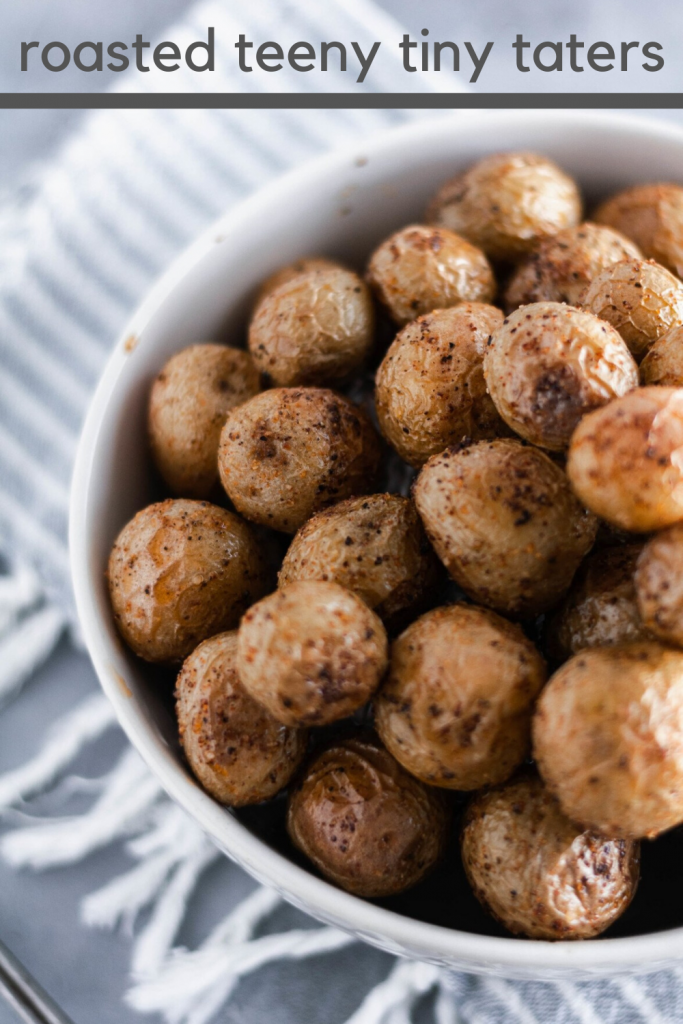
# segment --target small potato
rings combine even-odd
[[[153,456],[160,473],[173,493],[189,498],[207,498],[218,479],[217,456],[220,433],[229,411],[261,390],[259,374],[248,353],[222,345],[200,344],[185,349],[173,356],[165,365],[153,383],[149,399],[148,427]]]
[[[562,451],[568,446],[574,429],[584,414],[639,386],[638,369],[625,343],[616,330],[590,313],[556,302],[540,302],[521,308],[510,314],[489,341],[484,361],[484,374],[491,397],[500,415],[515,432],[534,444],[551,450]]]
[[[273,593],[256,604],[244,615],[238,634],[237,665],[240,680],[247,691],[284,725],[325,725],[351,714],[366,703],[378,687],[387,665],[387,637],[381,621],[358,596],[334,582],[299,581]]]
[[[672,328],[683,324],[683,283],[662,266],[653,261],[631,259],[620,261],[607,268],[594,278],[582,300],[582,307],[611,324],[620,334],[636,359],[640,360],[655,341]]]
[[[535,153],[498,153],[486,157],[444,185],[432,200],[427,212],[427,221],[458,233],[483,250],[491,260],[515,261],[526,254],[539,242],[579,223],[582,212],[582,202],[576,183],[553,162]]]
[[[642,385],[659,385],[671,387],[683,387],[683,327],[675,327],[657,340],[651,347],[640,365],[640,376]]]
[[[370,258],[367,276],[368,282],[382,304],[396,323],[403,326],[421,315],[436,309],[448,308],[464,301],[491,302],[496,292],[496,283],[490,266],[484,254],[463,238],[444,228],[411,225],[392,235],[377,248]]]
[[[280,286],[289,282],[300,275],[319,270],[346,269],[342,264],[325,257],[304,257],[278,269],[264,281],[258,291],[256,304],[260,303],[266,295]]]
[[[556,661],[563,661],[583,649],[649,638],[648,633],[638,612],[634,579],[637,560],[642,548],[641,544],[624,544],[603,548],[590,553],[581,566],[566,598],[549,623],[547,634],[549,652]]]
[[[378,733],[388,749],[410,773],[428,784],[456,790],[471,790],[504,781],[529,753],[532,706],[547,676],[544,661],[520,628],[491,611],[462,603],[433,610],[414,622],[392,645],[389,675],[375,699],[375,720]]]
[[[505,307],[509,312],[525,304],[543,301],[565,302],[571,305],[578,305],[587,287],[603,269],[624,259],[642,257],[639,248],[626,237],[610,228],[587,222],[577,227],[571,227],[546,240],[519,266],[510,279],[505,294]]]
[[[532,726],[534,756],[544,782],[558,799],[565,814],[574,821],[603,833],[624,838],[651,838],[683,821],[683,653],[650,640],[581,651],[557,671],[541,694]]]
[[[483,371],[483,358],[489,336],[504,322],[501,311],[490,305],[467,302],[446,310],[438,310],[421,317],[404,328],[394,340],[377,372],[375,398],[377,414],[382,433],[399,455],[412,466],[419,467],[431,456],[464,439],[480,440],[507,434],[508,430],[487,392]]]
[[[411,777],[374,738],[363,737],[333,744],[315,759],[290,797],[287,821],[288,832],[295,846],[307,856],[324,876],[345,890],[367,898],[389,896],[403,891],[418,883],[441,858],[446,848],[450,819],[448,808],[440,793]]]
[[[593,544],[597,530],[597,520],[585,511],[572,493],[565,474],[545,453],[514,440],[501,439],[450,449],[432,459],[423,467],[414,487],[414,501],[435,550],[456,583],[475,601],[512,616],[532,617],[553,607],[568,589],[579,563]]]
[[[611,838],[582,828],[568,819],[537,776],[526,772],[503,786],[475,795],[466,810],[461,837],[461,850],[464,868],[476,897],[487,911],[512,933],[542,940],[563,940],[591,938],[605,931],[628,907],[636,891],[640,871],[639,843],[625,839]]]
[[[176,703],[180,739],[192,771],[205,790],[222,804],[238,807],[270,799],[288,783],[306,751],[306,731],[285,727],[249,696],[239,682],[235,665],[238,634],[234,631],[218,635],[200,644],[184,663],[176,683]]]
[[[268,380],[279,386],[334,383],[345,379],[362,366],[372,349],[374,337],[374,307],[368,287],[356,274],[343,268],[333,266],[299,273],[267,291],[256,306],[249,328],[248,344],[254,363]]]
[[[218,459],[220,478],[226,492],[238,511],[248,519],[286,533],[293,533],[314,513],[335,501],[371,490],[379,465],[381,449],[379,439],[366,413],[346,399],[329,390],[313,388],[269,389],[231,412],[221,434]]]
[[[646,258],[654,259],[679,277],[683,276],[683,187],[670,183],[652,183],[639,185],[627,189],[604,202],[595,212],[594,218],[596,222],[607,225],[621,232],[638,245]]]
[[[661,532],[649,540],[642,550],[635,575],[635,586],[638,608],[645,626],[662,641],[683,647],[683,524],[677,524]]]
[[[282,564],[279,576],[279,586],[284,587],[298,580],[319,580],[336,582],[354,592],[388,624],[399,623],[425,600],[428,590],[436,581],[438,565],[412,501],[398,495],[376,494],[343,501],[313,516],[296,534]]]
[[[267,568],[260,545],[250,527],[234,514],[210,503],[169,499],[143,508],[121,531],[111,551],[108,567],[109,590],[116,624],[123,638],[136,654],[150,662],[177,662],[188,656],[201,641],[236,626],[243,612],[267,591],[269,583]]]
[[[573,488],[582,502],[596,514],[618,528],[635,533],[645,533],[663,528],[683,519],[683,390],[661,387],[646,387],[637,389],[586,416],[578,426],[572,438],[567,463],[567,472]]]

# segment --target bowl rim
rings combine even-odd
[[[421,119],[325,153],[271,181],[214,221],[177,257],[149,291],[124,328],[104,368],[82,428],[73,470],[69,514],[70,562],[78,616],[86,646],[102,688],[113,705],[123,731],[173,801],[179,804],[226,854],[260,882],[278,890],[284,898],[313,916],[392,951],[472,971],[527,971],[555,973],[648,970],[683,957],[683,927],[628,937],[602,938],[597,942],[556,942],[481,935],[429,923],[388,910],[346,892],[297,865],[261,840],[201,790],[138,711],[111,666],[116,656],[93,597],[92,572],[88,552],[89,527],[86,498],[93,484],[93,467],[103,420],[127,356],[126,338],[138,337],[182,280],[216,247],[217,237],[224,243],[246,226],[262,204],[285,199],[291,188],[313,184],[360,153],[372,159],[400,145],[417,146],[435,131],[477,119],[485,122],[489,137],[497,122],[540,125],[561,119],[576,129],[586,125],[629,134],[634,139],[669,139],[683,147],[683,127],[655,118],[593,111],[486,110]]]

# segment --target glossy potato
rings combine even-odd
[[[646,627],[662,641],[683,647],[683,524],[677,524],[657,534],[646,543],[639,558],[635,575],[635,587],[639,612]]]
[[[387,749],[411,774],[432,785],[459,790],[472,790],[506,780],[529,753],[531,716],[534,702],[546,679],[545,662],[520,628],[489,610],[461,603],[432,610],[415,622],[392,644],[389,673],[374,702],[376,728]]]
[[[683,274],[683,188],[677,184],[667,183],[649,183],[634,186],[615,195],[599,206],[594,215],[596,222],[611,226],[633,240],[640,248],[646,258],[654,259],[680,278]]]
[[[640,374],[642,386],[657,385],[672,387],[683,387],[683,326],[674,328],[658,339],[651,347],[640,365]]]
[[[298,276],[312,271],[338,269],[347,269],[341,263],[325,257],[313,256],[301,258],[279,268],[266,278],[259,288],[256,298],[256,305],[270,292]]]

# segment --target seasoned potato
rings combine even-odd
[[[648,633],[638,611],[634,578],[637,560],[642,548],[641,544],[625,544],[602,548],[590,553],[580,568],[570,590],[563,603],[549,622],[547,636],[549,652],[555,660],[562,661],[583,649],[648,638]]]
[[[221,434],[218,461],[221,483],[238,511],[248,519],[287,533],[294,533],[312,514],[335,501],[371,490],[380,460],[380,442],[365,412],[331,390],[313,388],[269,389],[231,412]]]
[[[646,387],[637,389],[586,416],[576,429],[570,445],[567,470],[574,491],[586,506],[613,525],[631,532],[644,533],[663,528],[683,519],[683,390],[661,387]]]
[[[546,785],[557,797],[566,816],[586,827],[624,838],[653,837],[683,821],[683,653],[651,640],[581,651],[557,671],[541,694],[532,726],[534,756]]]
[[[641,253],[637,246],[622,234],[607,227],[587,222],[577,227],[571,227],[546,240],[519,266],[510,279],[505,294],[505,308],[511,311],[522,305],[542,301],[565,302],[575,306],[579,303],[587,287],[604,268],[627,258],[641,258]]]
[[[651,347],[640,365],[640,376],[642,385],[659,385],[673,387],[683,387],[683,327],[675,327],[657,340]]]
[[[269,584],[268,574],[260,546],[250,527],[235,514],[206,502],[170,499],[145,507],[124,527],[114,543],[108,563],[108,583],[116,624],[123,638],[136,654],[152,663],[181,661],[202,641],[220,632],[234,628],[247,607],[265,593]]]
[[[501,439],[450,449],[430,460],[420,473],[414,488],[414,501],[434,548],[452,577],[474,601],[514,616],[533,616],[552,607],[566,591],[581,560],[593,544],[597,529],[597,520],[585,511],[572,493],[565,474],[545,453],[514,440]]]
[[[496,283],[489,263],[483,253],[458,235],[444,228],[411,225],[392,235],[378,247],[372,255],[368,267],[368,282],[395,322],[401,326],[432,310],[450,307],[464,301],[491,302],[496,292]]]
[[[240,680],[247,691],[275,717],[286,725],[325,725],[351,714],[367,702],[378,686],[387,666],[387,637],[381,621],[358,596],[336,583],[305,580],[293,583],[261,600],[246,613],[241,623],[238,636],[237,665]]]
[[[229,411],[234,407],[255,395],[260,389],[259,374],[248,353],[222,345],[202,344],[191,346],[174,355],[165,365],[153,383],[150,395],[148,414],[148,428],[154,460],[165,482],[174,493],[189,498],[206,498],[218,479],[217,456],[220,433]]]
[[[397,495],[376,494],[343,501],[313,516],[296,534],[283,562],[279,575],[279,586],[283,587],[299,580],[319,580],[336,582],[359,595],[388,624],[400,622],[424,600],[437,575],[437,560],[429,544],[412,501]]]
[[[332,266],[300,273],[269,289],[257,305],[250,324],[248,337],[249,349],[255,364],[268,380],[279,386],[334,383],[345,379],[362,366],[372,348],[374,332],[374,307],[368,287],[356,274],[346,269]]]
[[[363,897],[382,897],[402,892],[419,882],[443,855],[447,843],[450,815],[441,794],[411,777],[374,738],[361,737],[333,744],[315,759],[290,797],[287,826],[292,841],[313,863],[320,872],[343,889]]]
[[[501,311],[490,305],[468,302],[449,309],[435,311],[420,318],[405,327],[394,340],[377,372],[375,399],[378,419],[383,435],[403,459],[415,467],[420,467],[429,457],[466,438],[480,440],[509,433],[487,392],[483,371],[483,358],[488,338],[504,322]]]
[[[282,285],[287,283],[300,275],[319,270],[346,269],[340,262],[324,257],[304,257],[278,269],[265,280],[259,289],[256,300],[257,304],[270,292]]]
[[[613,327],[589,313],[555,302],[540,302],[521,308],[510,314],[489,341],[484,361],[484,373],[491,397],[500,415],[514,431],[530,442],[551,450],[562,451],[568,446],[573,430],[584,414],[639,386],[638,369],[624,341]]]
[[[553,162],[535,153],[498,153],[486,157],[444,185],[432,200],[427,212],[427,222],[455,231],[483,250],[491,260],[514,261],[526,254],[542,240],[579,223],[582,212],[582,202],[576,183]]]
[[[635,575],[635,586],[638,608],[645,626],[662,641],[683,647],[683,524],[677,524],[661,532],[649,540],[642,550]]]
[[[392,645],[389,674],[375,700],[375,724],[381,739],[403,767],[426,783],[450,789],[471,790],[506,780],[529,753],[532,706],[546,678],[544,661],[520,628],[488,610],[461,603],[433,610],[414,622]]]
[[[192,771],[205,790],[221,803],[231,806],[243,806],[269,799],[287,784],[301,761],[306,749],[306,731],[285,727],[248,695],[238,680],[236,668],[237,632],[233,631],[215,636],[199,645],[185,661],[176,682],[176,703],[180,739]]]
[[[679,185],[668,183],[641,184],[627,189],[604,202],[595,212],[596,222],[611,226],[624,234],[638,245],[646,258],[654,259],[679,277],[683,276],[683,189]]]
[[[626,839],[612,838],[574,824],[562,813],[556,801],[535,774],[525,773],[502,786],[477,795],[471,800],[464,817],[461,839],[461,851],[465,871],[475,894],[485,909],[513,934],[547,940],[585,939],[600,934],[622,914],[633,898],[639,879],[639,843]]]

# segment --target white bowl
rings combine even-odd
[[[542,979],[656,969],[683,957],[683,927],[580,943],[547,943],[458,930],[460,903],[452,901],[452,928],[421,921],[345,893],[287,859],[199,789],[180,758],[171,714],[149,682],[149,669],[125,651],[115,632],[104,581],[104,568],[113,537],[133,513],[149,501],[144,409],[150,381],[171,353],[192,342],[219,336],[239,342],[254,288],[271,270],[301,255],[320,253],[361,265],[372,247],[395,228],[420,218],[430,194],[445,179],[487,152],[512,149],[536,150],[549,156],[578,178],[589,200],[634,182],[683,178],[683,131],[671,125],[610,114],[496,111],[467,113],[399,128],[293,171],[224,216],[178,259],[134,316],[109,361],[87,417],[77,457],[71,501],[70,544],[75,593],[85,640],[100,680],[128,736],[168,793],[245,870],[312,915],[391,952],[473,972]],[[679,870],[670,877],[670,889],[678,885]]]

